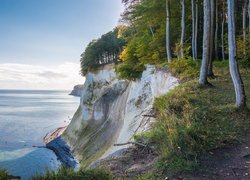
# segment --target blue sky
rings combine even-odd
[[[14,71],[14,65],[27,65],[27,67],[33,66],[52,69],[67,64],[75,65],[79,66],[80,55],[84,50],[89,41],[113,29],[118,23],[119,18],[123,8],[120,0],[0,0],[0,89],[15,88],[29,89],[32,88],[23,82],[21,86],[12,87],[13,83],[9,87],[8,83],[13,77],[8,78],[6,74],[6,63],[9,70],[10,64]],[[5,82],[1,84],[1,79],[5,79]]]

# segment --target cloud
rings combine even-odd
[[[42,90],[43,89],[61,89],[68,90],[72,89],[74,85],[79,84],[83,84],[85,79],[79,75],[80,69],[79,64],[66,62],[62,64],[57,66],[43,66],[23,64],[6,63],[0,64],[0,89],[38,89]]]

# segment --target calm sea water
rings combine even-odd
[[[34,148],[33,145],[39,146],[43,146],[43,138],[47,133],[52,131],[59,127],[67,125],[79,105],[80,98],[71,96],[68,95],[69,91],[41,91],[19,90],[0,90],[0,169],[6,169],[13,175],[17,175],[22,177],[22,179],[26,179],[36,174],[44,173],[48,170],[56,170],[60,165],[60,163],[55,155],[52,151],[45,148]]]

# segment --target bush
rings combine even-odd
[[[195,61],[190,58],[189,59],[175,60],[167,64],[167,65],[169,69],[173,74],[173,75],[177,77],[181,80],[187,80],[195,78],[197,78],[199,74],[200,64],[198,61]]]
[[[133,81],[137,79],[138,78],[140,78],[144,69],[144,65],[142,64],[136,64],[129,62],[130,63],[124,62],[116,66],[116,73],[117,73],[119,78],[124,79],[132,80]]]
[[[3,170],[0,170],[0,180],[7,180],[9,175],[8,175],[7,171]]]

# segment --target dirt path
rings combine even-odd
[[[183,175],[181,179],[206,179],[206,180],[210,179],[233,180],[250,180],[250,131],[247,132],[245,141],[240,144],[236,145],[232,145],[224,148],[223,149],[219,149],[209,153],[206,157],[201,158],[201,163],[204,168],[200,173],[189,175]]]
[[[181,180],[185,180],[189,179],[194,180],[211,180],[215,179],[222,180],[250,180],[250,129],[248,133],[247,133],[245,141],[240,144],[236,145],[231,145],[222,149],[215,150],[200,159],[203,169],[199,171],[195,172],[191,174],[182,174],[175,177],[174,179]],[[150,172],[154,169],[154,164],[157,160],[157,155],[141,147],[134,146],[130,148],[126,151],[120,156],[103,160],[100,161],[97,166],[101,166],[108,167],[116,177],[129,179],[145,173]],[[167,176],[166,177],[162,177],[164,180]]]

